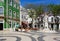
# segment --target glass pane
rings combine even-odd
[[[0,7],[0,14],[3,14],[3,9],[4,8]]]

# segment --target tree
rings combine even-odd
[[[36,16],[36,11],[35,10],[31,8],[30,10],[29,8],[29,15],[32,19],[32,23],[34,25],[32,25],[34,29],[35,25],[35,21],[34,23]]]
[[[38,5],[32,4],[28,4],[24,7],[29,9],[29,15],[33,20],[32,24],[33,22],[33,28],[35,24],[34,23],[34,22],[37,17],[41,17],[39,16],[44,13],[44,6],[42,5]]]
[[[36,10],[36,15],[37,17],[44,13],[44,10],[42,5],[38,6],[38,8]]]
[[[52,11],[53,15],[55,16],[59,14],[60,14],[60,5],[58,5],[50,4],[49,6],[48,4],[49,12]]]

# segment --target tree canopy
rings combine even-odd
[[[35,17],[37,17],[47,11],[48,12],[50,12],[51,11],[53,15],[57,15],[60,14],[60,5],[48,4],[50,5],[37,5],[33,4],[29,4],[25,6],[25,7],[29,9],[33,8],[32,9],[34,9],[34,12],[31,11],[33,10],[30,10],[30,16],[32,17],[34,14],[35,12]]]
[[[53,14],[56,15],[60,14],[60,5],[57,5],[51,4],[49,5],[48,6],[50,12],[51,10]]]

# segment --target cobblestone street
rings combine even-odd
[[[55,33],[48,33],[36,32],[12,32],[4,31],[0,31],[0,41],[60,41],[60,34],[58,33],[53,34]]]

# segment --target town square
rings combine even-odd
[[[3,31],[4,32],[0,31],[0,41],[60,41],[60,33],[50,33],[38,32],[15,32]]]
[[[60,41],[60,0],[0,0],[0,41]]]

